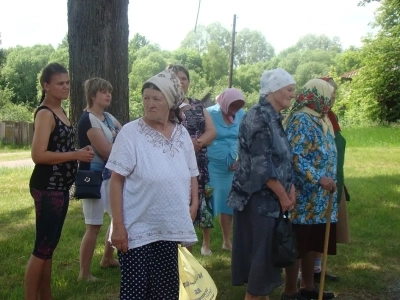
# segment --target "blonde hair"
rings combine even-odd
[[[86,80],[84,84],[85,98],[86,98],[87,106],[86,108],[89,108],[93,106],[93,97],[95,97],[98,91],[108,91],[111,93],[113,89],[111,83],[104,79],[97,77],[93,77],[93,78]]]

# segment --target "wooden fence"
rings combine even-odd
[[[10,144],[25,145],[29,145],[32,143],[33,135],[33,123],[24,122],[4,121],[0,121],[0,139],[4,143]]]

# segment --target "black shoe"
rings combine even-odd
[[[281,296],[281,300],[308,300],[308,299],[302,296],[300,292],[297,292],[299,293],[289,295],[282,293]]]
[[[314,290],[310,291],[304,289],[300,289],[300,293],[305,299],[309,300],[314,299],[318,299],[319,293],[319,289],[315,287],[314,286]],[[335,297],[333,293],[324,291],[323,294],[323,300],[327,300],[334,299]]]
[[[340,277],[338,276],[333,275],[326,273],[325,274],[325,281],[336,282],[340,280]],[[318,272],[320,273],[314,273],[314,282],[318,282],[319,283],[321,279],[321,273],[323,272]]]

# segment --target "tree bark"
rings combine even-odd
[[[68,0],[68,27],[69,59],[69,68],[71,84],[70,101],[70,116],[72,124],[76,125],[86,105],[83,86],[85,80],[94,77],[100,77],[109,81],[113,85],[112,101],[108,111],[113,115],[123,124],[129,121],[129,97],[128,74],[128,38],[129,34],[128,19],[128,8],[129,0],[93,0],[89,1],[77,0]]]

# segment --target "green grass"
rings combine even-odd
[[[22,151],[19,149],[17,149],[13,151],[6,151],[2,152],[0,149],[0,162],[12,161],[19,160],[27,159],[31,158],[31,152],[30,150],[26,150]]]
[[[345,169],[346,183],[351,194],[351,200],[348,204],[352,241],[350,245],[338,245],[338,255],[329,257],[328,262],[328,271],[341,276],[341,281],[335,284],[327,283],[326,288],[338,294],[338,299],[358,300],[363,299],[400,299],[392,298],[386,293],[400,278],[400,147],[399,139],[400,129],[376,128],[366,129],[345,129],[343,133],[347,140],[346,164]],[[29,194],[28,185],[31,168],[6,169],[0,167],[0,184],[1,188],[0,217],[0,299],[23,299],[23,277],[26,264],[33,246],[34,232],[34,216],[33,201]],[[53,291],[55,299],[117,299],[119,287],[119,269],[104,270],[99,268],[106,226],[102,228],[93,260],[93,275],[107,280],[99,283],[76,282],[79,269],[79,245],[85,229],[80,202],[72,200],[60,243],[55,253],[53,269]],[[246,287],[232,287],[230,283],[230,256],[228,252],[221,250],[222,238],[218,223],[216,220],[212,236],[212,245],[213,255],[209,257],[200,257],[200,242],[195,246],[193,252],[198,259],[207,269],[215,281],[219,291],[217,300],[243,300]],[[282,288],[278,288],[271,296],[271,300],[278,300]],[[111,221],[106,217],[105,225]]]
[[[10,144],[5,143],[0,140],[0,162],[11,161],[16,160],[27,159],[31,157],[30,146],[25,146]]]
[[[346,138],[347,142],[347,147],[400,147],[400,127],[391,127],[377,127],[355,128],[343,128],[343,134]]]
[[[31,148],[30,145],[17,145],[13,144],[5,143],[1,140],[0,141],[0,153],[15,152],[26,151],[30,151]]]

